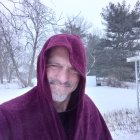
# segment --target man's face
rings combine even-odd
[[[47,76],[49,83],[52,95],[53,101],[58,102],[62,102],[69,98],[72,92],[77,88],[79,81],[79,76],[78,72],[74,69],[70,63],[69,59],[69,55],[67,49],[62,47],[54,47],[50,52],[47,65]]]

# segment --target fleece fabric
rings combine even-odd
[[[86,72],[86,68],[85,49],[79,37],[75,35],[61,34],[50,37],[44,45],[38,57],[37,66],[37,85],[25,94],[21,96],[4,103],[0,105],[0,140],[113,140],[103,118],[95,105],[91,99],[85,94]],[[64,125],[61,120],[53,105],[51,93],[46,74],[46,67],[49,51],[52,47],[58,47],[63,46],[68,50],[69,54],[69,59],[72,66],[79,72],[80,76],[80,80],[79,84],[77,88],[72,95],[70,100],[66,111],[67,115],[67,134],[64,128]]]

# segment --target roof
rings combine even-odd
[[[140,61],[140,56],[133,56],[135,57],[131,57],[127,58],[127,62],[133,62]]]

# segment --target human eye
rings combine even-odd
[[[47,68],[58,69],[61,67],[57,64],[53,63],[49,63],[48,65],[47,63]]]

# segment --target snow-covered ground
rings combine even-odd
[[[126,109],[137,109],[136,90],[134,89],[128,89],[114,88],[101,86],[99,87],[87,86],[86,89],[86,94],[88,94],[94,102],[99,109],[102,114],[105,113],[107,113],[116,110],[128,108]],[[9,85],[5,84],[7,85],[0,85],[0,104],[11,99],[21,95],[30,89],[31,88],[23,88],[25,89],[20,88],[15,84]],[[119,131],[111,132],[114,140],[140,140],[140,132],[138,133],[134,133],[132,134],[127,132],[121,131],[117,130]]]
[[[99,86],[101,87],[88,87],[86,88],[86,92],[91,98],[102,113],[106,113],[112,111],[122,109],[124,108],[133,109],[137,108],[136,93],[135,89],[127,89],[115,88],[103,86]]]

